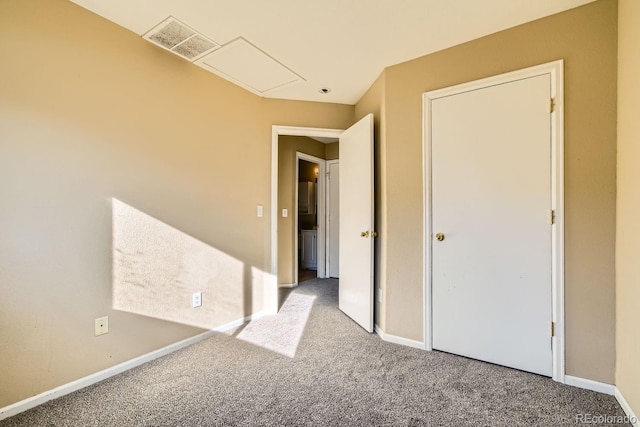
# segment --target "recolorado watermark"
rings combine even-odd
[[[635,416],[609,415],[597,415],[586,413],[580,413],[576,415],[576,424],[604,425],[627,424],[634,424],[638,422],[638,420]]]

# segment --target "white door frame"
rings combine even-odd
[[[325,207],[326,211],[325,220],[326,239],[325,250],[325,267],[326,277],[330,277],[330,242],[331,244],[330,236],[330,232],[329,213],[331,208],[330,199],[330,187],[327,180],[325,180],[326,186],[326,202]],[[339,159],[335,159],[333,160],[326,160],[326,174],[328,174],[331,164],[339,164]]]
[[[555,213],[555,221],[552,231],[552,321],[555,325],[555,335],[552,339],[552,378],[560,383],[565,383],[564,295],[564,143],[563,60],[553,62],[429,92],[423,94],[423,224],[424,228],[423,239],[424,268],[423,272],[424,314],[424,344],[426,350],[432,350],[432,238],[431,147],[431,102],[435,99],[527,78],[548,74],[551,79],[551,96],[553,103],[551,118],[551,184],[551,206]]]
[[[299,160],[303,160],[318,164],[317,188],[316,201],[317,199],[316,213],[318,220],[318,226],[316,243],[317,273],[317,277],[322,278],[326,277],[325,254],[325,250],[324,239],[326,239],[326,229],[320,222],[326,223],[325,218],[325,203],[326,181],[326,160],[297,151],[296,153],[295,186],[294,190],[295,198],[293,209],[295,214],[294,217],[294,278],[293,282],[294,286],[298,286],[299,260],[298,251],[299,245],[297,233],[298,233],[298,214],[297,210],[298,204],[299,170]]]
[[[341,129],[298,127],[272,125],[271,164],[271,208],[270,210],[271,222],[270,232],[271,236],[271,272],[264,289],[264,309],[266,313],[276,314],[278,310],[278,241],[277,237],[278,229],[278,152],[279,136],[301,136],[314,137],[337,138],[345,131]]]

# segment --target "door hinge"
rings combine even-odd
[[[555,335],[555,322],[551,322],[551,337],[554,337]]]
[[[551,210],[550,213],[550,224],[555,224],[556,218],[555,214],[555,210]]]
[[[555,109],[555,102],[554,98],[550,98],[549,111],[551,113],[553,113]]]

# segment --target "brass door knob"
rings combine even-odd
[[[369,231],[364,231],[362,232],[361,233],[361,237],[363,237],[368,238],[369,236]]]
[[[435,236],[436,240],[441,241],[443,241],[445,239],[445,235],[442,233],[437,233]]]

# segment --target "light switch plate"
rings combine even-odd
[[[202,306],[202,292],[194,292],[192,296],[192,307],[194,308]]]
[[[263,217],[263,205],[257,205],[257,217]]]
[[[282,209],[282,217],[284,218],[288,217],[288,209]]]

